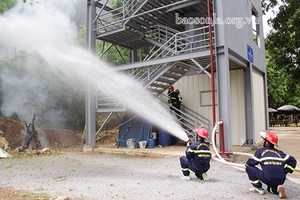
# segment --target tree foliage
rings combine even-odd
[[[273,9],[274,7],[278,5],[280,0],[262,0],[261,2],[263,10],[264,13],[268,12],[268,11]]]
[[[271,56],[266,51],[266,61],[268,65],[267,69],[268,83],[268,94],[269,106],[272,107],[277,108],[283,105],[284,105],[286,101],[287,103],[286,94],[288,91],[288,85],[289,83],[287,77],[288,76],[284,70],[277,70],[273,67],[274,65],[274,61],[273,61]]]
[[[13,7],[17,2],[17,0],[1,0],[0,3],[0,14],[2,14],[6,11]]]
[[[299,39],[300,27],[300,0],[266,0],[263,2],[270,2],[266,7],[271,10],[274,6],[278,6],[278,11],[274,18],[269,19],[269,23],[274,29],[267,35],[266,42],[266,49],[268,53],[267,61],[268,73],[269,106],[278,107],[284,104],[289,104],[300,105],[299,98],[300,91],[299,90],[299,85],[300,81],[298,77],[300,76],[299,59],[300,43]]]

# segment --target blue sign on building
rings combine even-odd
[[[248,59],[252,64],[254,61],[253,49],[248,45],[247,46],[247,51]]]

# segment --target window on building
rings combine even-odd
[[[260,48],[261,46],[260,25],[260,21],[261,21],[259,17],[258,13],[254,7],[252,5],[252,27],[253,39],[254,43],[256,43]]]

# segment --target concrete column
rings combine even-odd
[[[86,134],[86,145],[89,147],[93,147],[95,144],[96,138],[95,140],[96,128],[96,101],[95,90],[93,87],[93,83],[89,82],[89,80],[86,80],[85,102],[85,106]],[[95,53],[96,33],[92,30],[95,28],[95,24],[93,22],[96,16],[96,7],[92,0],[88,0],[87,3],[87,48],[89,52],[94,53]]]
[[[246,114],[245,112],[246,118],[246,140],[244,145],[253,145],[255,137],[254,129],[255,125],[254,117],[254,113],[253,104],[254,106],[253,97],[253,84],[252,79],[253,81],[252,72],[253,74],[252,66],[252,62],[251,64],[250,62],[248,67],[244,69],[244,82],[245,90],[244,88],[245,94],[245,103],[246,109],[245,107]]]
[[[265,118],[266,122],[266,125],[265,130],[269,130],[269,125],[270,127],[269,121],[269,117],[268,106],[269,108],[268,101],[268,88],[267,79],[267,75],[265,72],[264,77],[264,81],[265,85],[264,83],[265,94],[265,98],[266,112],[265,110],[266,114],[266,120]]]
[[[217,61],[218,65],[217,67],[218,85],[218,96],[219,112],[219,116],[220,120],[223,120],[224,124],[224,139],[225,137],[224,146],[224,150],[228,152],[232,152],[231,131],[231,125],[232,121],[231,114],[231,99],[230,82],[229,63],[228,52],[228,48],[224,48],[224,52],[220,53],[217,57]]]

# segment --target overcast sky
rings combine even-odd
[[[263,15],[263,24],[264,36],[265,38],[267,34],[272,28],[268,25],[267,20],[271,17],[273,16],[272,12],[269,11],[266,15]]]

